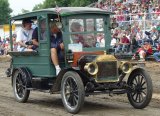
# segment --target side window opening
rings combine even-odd
[[[41,17],[43,18],[39,19],[39,24],[40,36],[40,40],[44,41],[43,40],[45,41],[47,38],[47,32],[46,19],[45,17]]]
[[[9,48],[12,49],[13,51],[17,51],[20,52],[25,51],[25,50],[27,47],[26,42],[31,41],[32,39],[33,30],[35,29],[37,25],[36,24],[36,17],[28,17],[30,18],[25,18],[17,20],[13,20],[12,19],[11,24],[16,26],[15,27],[14,29],[11,29],[12,33],[12,46]]]

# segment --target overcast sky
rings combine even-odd
[[[44,0],[8,0],[10,5],[10,8],[13,10],[12,15],[18,15],[16,14],[21,13],[21,9],[23,9],[27,10],[32,11],[33,8],[36,4],[43,3]]]

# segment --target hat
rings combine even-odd
[[[150,35],[150,32],[145,31],[146,36],[147,35]]]
[[[33,21],[29,19],[23,19],[22,24],[29,23],[33,23]]]
[[[156,27],[153,26],[151,29],[154,30],[156,30]]]
[[[149,43],[149,40],[146,40],[145,39],[144,44]]]

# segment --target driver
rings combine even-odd
[[[94,47],[96,42],[96,40],[94,36],[94,34],[80,34],[76,33],[71,35],[72,41],[71,39],[72,43],[80,43],[84,46],[82,47]],[[72,22],[72,23],[70,27],[71,32],[84,32],[83,26],[78,22]]]
[[[55,21],[50,21],[49,23],[50,33],[50,37],[51,41],[50,39],[51,46],[50,44],[51,50],[51,58],[56,70],[56,75],[58,75],[61,70],[60,66],[59,65],[59,59],[63,59],[63,56],[62,51],[64,50],[64,46],[62,38],[62,34],[61,30],[57,27],[56,23],[58,22],[54,20]],[[32,36],[32,40],[33,44],[37,45],[38,48],[38,28],[36,28],[36,31],[35,29]]]
[[[84,30],[83,31],[83,26],[78,22],[72,22],[72,23],[70,27],[71,32],[83,32]],[[71,39],[72,43],[82,43],[80,44],[84,45],[84,39],[82,34],[73,34],[71,35],[72,39],[72,41]]]

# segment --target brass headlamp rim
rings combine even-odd
[[[132,64],[127,61],[121,61],[120,64],[119,69],[120,67],[120,71],[121,69],[125,74],[126,72],[126,74],[131,72],[132,70],[132,66],[133,68]],[[127,71],[123,70],[123,66],[126,65],[126,64],[130,65],[127,67],[129,67]]]
[[[92,62],[90,63],[86,63],[85,67],[84,65],[84,70],[86,71],[91,75],[96,75],[98,72],[98,66],[96,62]],[[93,72],[89,72],[91,71],[89,69],[92,64],[95,68]]]

